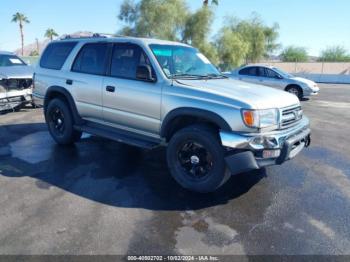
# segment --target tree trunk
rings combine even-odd
[[[23,57],[24,53],[24,41],[23,26],[21,22],[20,22],[19,26],[20,26],[21,41],[21,54]]]

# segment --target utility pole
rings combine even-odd
[[[37,37],[36,40],[36,47],[38,55],[40,54],[39,51],[40,51],[39,48],[39,42]]]

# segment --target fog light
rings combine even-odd
[[[257,137],[253,139],[253,143],[259,145],[263,145],[264,143],[264,137]]]
[[[265,159],[274,158],[278,158],[280,156],[281,152],[281,150],[264,150],[263,153],[263,158]]]

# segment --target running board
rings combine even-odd
[[[115,141],[133,146],[140,147],[146,149],[152,149],[159,146],[161,144],[161,140],[156,138],[150,138],[150,137],[133,133],[120,129],[118,129],[102,125],[89,122],[83,125],[77,125],[73,127],[79,131],[105,138],[110,139]]]

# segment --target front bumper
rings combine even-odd
[[[304,93],[304,95],[302,96],[306,97],[315,96],[319,94],[319,92],[317,91],[312,91],[310,92]]]
[[[16,90],[5,92],[0,93],[0,111],[12,110],[13,109],[19,106],[27,104],[32,103],[33,99],[32,98],[32,89],[30,88],[31,89],[17,90]]]
[[[233,175],[236,174],[246,172],[267,166],[274,165],[280,165],[289,160],[297,156],[304,148],[309,146],[311,142],[311,132],[308,119],[305,117],[297,125],[286,130],[280,130],[267,133],[245,134],[241,134],[222,132],[220,134],[222,145],[227,148],[227,152],[226,162]],[[271,157],[265,155],[265,151],[269,153],[273,152],[273,156]]]
[[[303,95],[304,97],[308,97],[318,95],[320,90],[319,87],[312,88],[312,89],[308,87],[309,88],[304,88],[303,91]]]
[[[42,107],[44,106],[44,96],[41,95],[37,93],[36,94],[34,90],[33,94],[33,98],[35,105]]]

